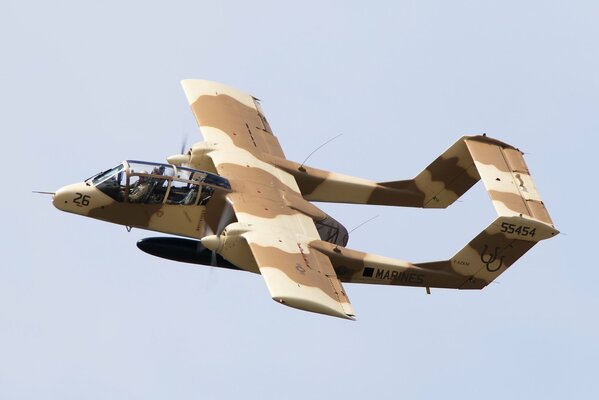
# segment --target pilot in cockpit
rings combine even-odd
[[[156,193],[160,199],[156,201],[152,201],[152,196],[157,189],[162,186],[160,183],[164,184],[164,179],[154,178],[147,176],[139,176],[139,180],[131,187],[129,195],[129,201],[133,203],[158,203],[163,202],[160,193]],[[153,168],[151,175],[163,175],[165,168],[164,166],[158,166]],[[141,174],[146,174],[148,173],[142,170]]]

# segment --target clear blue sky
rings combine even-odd
[[[598,398],[597,363],[599,356],[599,272],[596,251],[597,151],[599,124],[599,7],[595,1],[416,1],[361,2],[102,1],[3,1],[0,7],[0,107],[1,152],[4,163],[0,275],[0,399],[255,399],[360,398],[529,399]],[[378,180],[406,179],[414,175],[462,135],[485,132],[522,149],[543,198],[562,236],[539,244],[494,284],[479,292],[436,290],[428,297],[423,289],[346,285],[359,319],[353,322],[297,311],[273,303],[260,276],[175,263],[145,255],[134,246],[137,240],[154,234],[62,213],[53,208],[48,197],[31,194],[31,190],[51,190],[82,179],[128,158],[160,161],[177,152],[183,135],[200,138],[178,81],[186,77],[221,81],[259,96],[270,122],[290,159],[301,161],[319,144],[340,133],[344,135],[310,158],[310,165]],[[376,214],[380,216],[351,235],[349,247],[416,262],[448,258],[494,218],[494,211],[480,183],[457,204],[444,211],[326,204],[323,208],[351,228]]]

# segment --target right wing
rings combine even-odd
[[[274,135],[262,110],[258,99],[248,94],[220,83],[203,80],[185,79],[181,83],[194,115],[206,141],[220,145],[232,143],[236,147],[246,150],[256,156],[271,155],[284,158],[284,154],[278,141]]]

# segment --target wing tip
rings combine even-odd
[[[193,105],[198,98],[203,95],[210,95],[212,96],[222,94],[232,97],[244,104],[250,107],[255,107],[254,101],[254,97],[249,94],[237,89],[219,82],[199,79],[182,79],[180,82],[190,105]]]
[[[321,303],[308,300],[304,298],[299,298],[287,296],[280,296],[271,298],[276,302],[287,306],[293,308],[305,311],[321,314],[354,321],[356,320],[355,313],[347,313],[342,305],[338,302],[339,307],[330,307]]]

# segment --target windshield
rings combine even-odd
[[[104,193],[115,200],[119,201],[119,202],[124,200],[125,184],[125,174],[124,165],[120,163],[120,165],[96,175],[97,176],[91,178],[91,183]]]
[[[101,183],[105,180],[109,179],[115,175],[115,174],[124,170],[124,168],[123,164],[119,164],[119,165],[98,174],[89,179],[92,183],[93,185],[97,185]]]

